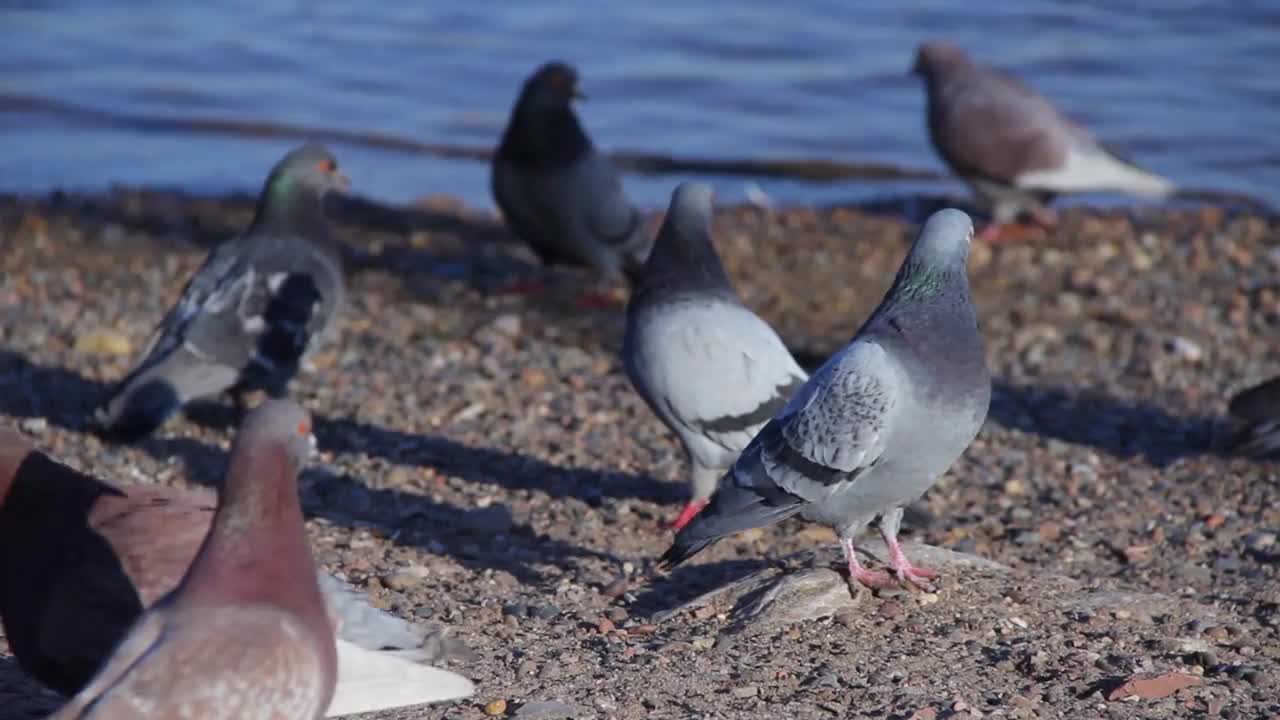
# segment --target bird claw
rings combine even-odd
[[[908,564],[895,569],[895,575],[900,582],[909,589],[914,589],[930,593],[934,588],[930,580],[938,577],[938,572],[925,568],[917,568]]]
[[[850,584],[857,583],[872,590],[881,589],[886,589],[895,586],[896,582],[893,576],[882,570],[870,570],[861,567],[857,568],[850,568]]]

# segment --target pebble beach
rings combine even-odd
[[[619,361],[625,306],[583,308],[574,303],[585,274],[542,267],[491,212],[437,196],[403,209],[340,198],[332,210],[345,249],[350,296],[338,338],[290,388],[313,415],[320,452],[300,482],[315,558],[397,615],[444,629],[475,653],[448,666],[477,682],[476,697],[454,705],[372,715],[376,718],[968,718],[1262,718],[1280,716],[1280,463],[1230,457],[1226,402],[1233,392],[1280,373],[1280,218],[1219,208],[1065,209],[1056,229],[1023,242],[973,245],[969,271],[995,384],[991,412],[976,442],[912,511],[904,535],[944,573],[936,593],[847,591],[833,533],[796,520],[730,537],[668,574],[653,568],[672,536],[662,525],[686,498],[684,453],[629,385]],[[136,446],[108,446],[86,430],[91,407],[127,367],[210,246],[248,225],[253,198],[120,189],[101,194],[0,195],[0,423],[15,424],[55,458],[115,483],[213,484],[221,477],[234,416],[224,399],[197,406]],[[896,207],[719,207],[715,243],[745,302],[775,327],[804,365],[814,367],[848,340],[887,289],[917,227]],[[37,718],[56,707],[58,698],[26,678],[0,642],[0,718]],[[504,295],[493,290],[514,277],[544,280],[542,296]],[[861,545],[883,559],[884,546],[868,532]]]

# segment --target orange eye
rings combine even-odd
[[[328,174],[335,172],[337,168],[336,163],[332,160],[324,160],[317,163],[317,168],[322,172]]]
[[[310,422],[305,421],[300,423],[297,428],[297,431],[300,436],[305,436],[311,433],[311,426]]]

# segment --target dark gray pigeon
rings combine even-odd
[[[509,227],[547,264],[569,264],[589,267],[608,277],[634,271],[644,262],[650,243],[643,226],[643,218],[625,196],[618,172],[608,158],[598,153],[584,131],[570,103],[580,97],[577,72],[565,63],[554,62],[543,65],[525,82],[493,160],[491,186],[496,201]]]
[[[953,171],[971,185],[979,200],[988,207],[996,223],[1009,223],[1025,210],[1043,224],[1052,224],[1054,217],[1046,206],[1059,193],[1109,191],[1157,197],[1173,194],[1173,183],[1138,167],[1099,142],[1086,129],[1064,116],[1049,101],[1025,84],[1001,70],[974,63],[962,49],[937,40],[923,44],[918,50],[914,70],[925,82],[928,101],[928,129],[936,149]]]
[[[330,327],[343,299],[344,285],[339,248],[322,211],[322,198],[329,190],[345,190],[348,183],[329,150],[311,143],[289,152],[272,170],[259,197],[255,218],[247,232],[216,247],[186,285],[178,300],[161,321],[136,367],[114,389],[94,417],[107,434],[129,443],[152,433],[171,415],[191,400],[229,391],[241,409],[240,393],[260,389],[281,398],[306,354]]]
[[[712,188],[700,183],[684,183],[675,189],[667,215],[647,262],[639,272],[629,301],[623,352],[625,368],[632,383],[657,416],[679,437],[690,459],[692,498],[671,526],[679,531],[709,502],[717,481],[760,429],[808,379],[773,329],[744,305],[736,294],[711,242]]]
[[[875,518],[889,550],[889,564],[901,582],[924,586],[935,572],[911,565],[896,540],[904,506],[921,497],[972,442],[987,415],[991,386],[967,277],[967,256],[973,232],[971,220],[962,212],[946,208],[927,220],[887,295],[847,346],[827,361],[756,436],[722,480],[711,504],[677,536],[661,560],[666,567],[680,563],[722,537],[797,515],[833,527],[840,538],[852,580],[876,587],[892,581],[885,573],[862,568],[854,553],[853,538]]]
[[[1237,430],[1230,444],[1233,450],[1243,455],[1260,458],[1280,456],[1280,376],[1240,392],[1230,400],[1229,413],[1237,422]]]

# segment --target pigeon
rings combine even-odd
[[[209,531],[177,587],[144,612],[93,679],[51,718],[97,720],[195,717],[210,719],[314,720],[323,717],[334,692],[337,670],[335,638],[303,525],[296,477],[315,446],[309,416],[288,400],[268,400],[248,415],[233,443],[228,469]]]
[[[690,460],[692,497],[670,527],[682,529],[708,502],[721,475],[731,466],[746,445],[808,379],[774,330],[740,301],[711,242],[712,188],[702,183],[684,183],[675,188],[668,211],[649,258],[639,272],[628,305],[623,351],[625,372],[651,409],[680,439]]]
[[[889,551],[889,562],[898,582],[925,588],[936,572],[912,565],[896,539],[905,506],[921,497],[974,440],[988,410],[991,385],[967,277],[967,256],[974,228],[967,214],[946,208],[929,217],[884,298],[849,344],[826,361],[753,439],[721,482],[711,504],[678,534],[660,563],[669,569],[721,538],[747,529],[769,525],[795,515],[832,527],[840,539],[852,582],[879,588],[895,582],[888,574],[861,566],[852,542],[861,529],[875,519]]]
[[[1086,129],[1064,116],[1046,99],[1018,79],[998,69],[975,64],[962,49],[944,42],[932,41],[919,47],[913,71],[922,77],[927,91],[929,134],[939,154],[957,175],[969,183],[996,223],[1011,223],[1025,210],[1042,224],[1051,225],[1055,219],[1046,206],[1057,194],[1092,191],[1112,191],[1160,198],[1170,196],[1176,189],[1170,181],[1144,170],[1095,139]]]
[[[573,99],[585,97],[579,92],[577,71],[566,63],[552,62],[542,66],[524,83],[492,162],[491,187],[496,202],[513,233],[529,245],[544,263],[586,266],[607,277],[635,273],[646,258],[651,243],[640,214],[625,196],[618,172],[608,158],[597,151],[583,129],[571,105]]]
[[[135,485],[115,487],[52,460],[12,429],[0,427],[0,617],[10,646],[21,667],[43,683],[69,696],[82,689],[142,612],[178,585],[208,532],[217,502],[211,491]],[[319,584],[338,626],[339,679],[332,709],[360,705],[364,712],[389,708],[406,693],[417,692],[415,704],[451,699],[470,682],[455,675],[442,683],[441,671],[420,664],[471,656],[468,650],[442,632],[429,632],[371,605],[368,597],[330,574],[318,571]],[[401,678],[400,690],[394,696],[379,688],[390,678]]]
[[[255,216],[247,232],[216,247],[188,282],[175,305],[164,316],[134,369],[119,382],[94,416],[103,433],[124,442],[134,442],[152,433],[172,414],[193,399],[229,391],[243,414],[242,393],[260,389],[281,398],[307,353],[329,331],[343,299],[344,285],[339,248],[322,213],[322,198],[329,190],[345,190],[348,183],[328,149],[309,143],[289,152],[272,170],[259,197]]]
[[[1236,421],[1237,429],[1230,443],[1231,449],[1242,455],[1258,458],[1280,456],[1280,376],[1240,392],[1229,401],[1228,413]]]

